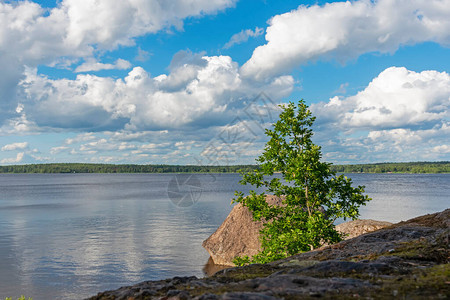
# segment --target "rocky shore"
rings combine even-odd
[[[218,229],[208,238],[203,242],[203,246],[209,253],[213,262],[218,265],[229,266],[234,266],[233,259],[238,256],[247,256],[251,257],[262,251],[259,237],[259,233],[263,226],[263,221],[257,222],[253,220],[252,213],[245,207],[240,204],[236,204],[227,217]],[[392,225],[392,223],[372,220],[354,220],[337,225],[336,230],[344,234],[348,239]],[[272,195],[266,195],[266,200],[269,205],[281,205],[283,198]]]
[[[254,265],[225,269],[208,278],[180,277],[157,281],[149,281],[111,291],[103,292],[88,299],[94,300],[119,299],[129,300],[148,299],[312,299],[319,297],[326,299],[447,299],[450,295],[449,241],[450,221],[450,208],[443,212],[422,216],[349,239],[337,244],[313,251],[296,255],[286,259],[263,265]]]

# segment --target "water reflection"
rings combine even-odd
[[[232,267],[225,265],[221,265],[215,264],[212,258],[210,256],[207,262],[203,268],[203,271],[206,276],[212,276],[216,273],[222,270],[227,269]]]
[[[362,219],[373,219],[383,221],[388,221],[394,223],[410,219],[416,216],[442,211],[448,207],[449,199],[449,188],[448,183],[450,179],[450,174],[348,174],[356,185],[366,185],[366,192],[373,200],[360,209]]]
[[[202,196],[195,205],[183,208],[175,206],[167,197],[167,186],[173,175],[155,174],[43,174],[8,175],[0,174],[0,272],[0,297],[6,295],[16,297],[25,294],[37,299],[78,299],[92,295],[103,290],[112,289],[146,280],[155,280],[175,276],[203,276],[205,271],[209,274],[221,268],[207,263],[209,255],[201,246],[203,240],[215,231],[231,210],[230,201],[235,189],[244,190],[249,188],[238,185],[239,176],[235,174],[216,175],[214,182],[209,175],[198,175],[202,183]],[[395,222],[422,214],[442,210],[448,206],[448,175],[431,176],[397,176],[353,174],[354,183],[366,185],[366,191],[374,200],[361,210],[361,217]]]

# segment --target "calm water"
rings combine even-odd
[[[245,187],[238,185],[239,175],[235,174],[180,176],[169,174],[0,174],[0,299],[9,296],[17,297],[21,294],[32,296],[34,300],[49,299],[82,299],[103,290],[112,289],[146,280],[153,280],[176,276],[192,275],[203,276],[203,267],[209,256],[200,244],[222,223],[231,209],[230,201],[236,188],[245,191]],[[366,186],[366,192],[374,200],[361,210],[361,217],[395,222],[423,214],[439,211],[449,207],[450,174],[438,175],[374,174],[352,174],[353,183]]]

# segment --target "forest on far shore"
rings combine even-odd
[[[257,168],[256,165],[207,166],[184,165],[144,165],[122,164],[101,164],[79,163],[51,163],[47,164],[36,164],[18,165],[0,166],[0,173],[235,173],[241,171],[249,171]],[[450,162],[424,162],[390,163],[360,164],[344,165],[332,165],[331,169],[336,172],[343,173],[450,173]]]
[[[332,169],[336,172],[343,173],[450,173],[450,162],[446,161],[442,162],[418,162],[396,163],[387,163],[365,164],[339,165],[332,165]]]

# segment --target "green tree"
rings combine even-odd
[[[321,162],[321,147],[314,144],[311,139],[313,135],[312,126],[315,119],[311,113],[302,99],[297,106],[292,102],[287,105],[281,105],[282,111],[272,130],[266,130],[269,139],[262,154],[257,160],[260,168],[243,174],[243,178],[240,183],[245,185],[250,184],[258,188],[262,187],[265,191],[259,194],[252,190],[247,197],[241,192],[236,192],[234,202],[240,203],[251,211],[255,220],[261,220],[265,221],[261,234],[262,251],[251,259],[247,257],[234,259],[236,264],[255,263],[264,263],[316,248],[326,243],[334,243],[340,241],[343,237],[335,230],[334,221],[338,218],[357,218],[359,214],[359,207],[371,199],[364,195],[364,186],[353,188],[351,180],[330,170],[331,163]],[[269,205],[265,200],[265,194],[273,194],[283,198],[281,205]],[[282,176],[271,176],[280,172]]]

